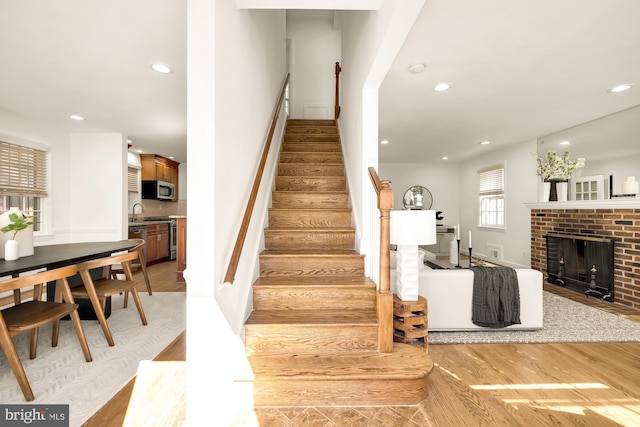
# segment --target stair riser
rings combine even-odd
[[[276,184],[275,189],[278,191],[346,191],[346,177],[298,177],[276,176],[275,178]]]
[[[286,289],[262,288],[253,290],[253,310],[287,310],[306,309],[311,306],[316,309],[357,310],[371,310],[375,308],[375,288],[338,288],[302,287],[290,287]]]
[[[337,127],[329,126],[319,126],[315,127],[305,126],[286,126],[286,134],[291,135],[297,134],[312,135],[338,135]]]
[[[259,352],[277,353],[281,352],[314,353],[320,350],[324,353],[334,352],[376,350],[377,346],[377,324],[372,324],[367,326],[363,325],[290,325],[283,324],[271,325],[257,325],[245,324],[245,344],[248,354]]]
[[[334,194],[290,192],[279,192],[277,191],[272,193],[272,206],[275,208],[287,209],[322,208],[330,209],[335,208],[339,209],[348,207],[349,202],[347,193],[334,193]]]
[[[297,119],[289,118],[287,121],[287,126],[336,126],[336,121],[332,119]]]
[[[355,245],[355,231],[317,232],[295,232],[292,230],[265,230],[265,248],[268,250],[276,250],[315,249],[354,249]]]
[[[336,165],[324,164],[294,164],[280,163],[278,167],[278,175],[281,176],[344,176],[344,166],[341,164]]]
[[[349,228],[351,225],[351,220],[352,214],[350,210],[340,211],[324,210],[311,210],[295,209],[289,210],[269,209],[269,227],[275,229],[302,229],[325,228]]]
[[[284,407],[299,406],[371,406],[375,405],[398,406],[418,404],[428,396],[427,376],[419,378],[409,379],[392,379],[387,378],[371,379],[337,380],[329,378],[325,379],[302,379],[277,381],[261,380],[253,381],[253,402],[255,407],[266,406]]]
[[[342,154],[334,152],[308,153],[282,152],[280,155],[280,163],[322,163],[343,164]]]
[[[301,276],[360,276],[364,275],[364,262],[361,256],[297,256],[275,255],[260,255],[260,273],[262,277]]]
[[[308,152],[312,153],[317,152],[342,152],[340,143],[332,143],[328,142],[322,143],[314,143],[310,142],[302,143],[286,142],[288,143],[283,144],[282,151],[285,152]]]

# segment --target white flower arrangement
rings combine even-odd
[[[571,178],[576,170],[585,166],[586,159],[582,158],[579,158],[575,161],[569,161],[570,152],[566,151],[560,156],[553,150],[548,150],[545,155],[546,162],[545,163],[535,150],[532,154],[537,162],[537,166],[536,175],[543,177],[544,181],[551,180],[560,180],[565,181]]]

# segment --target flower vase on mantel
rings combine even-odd
[[[548,201],[552,202],[553,201],[567,201],[567,180],[555,179],[549,179],[544,181],[549,184],[549,194]],[[562,187],[559,189],[558,187]]]

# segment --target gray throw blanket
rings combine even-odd
[[[474,277],[472,305],[472,322],[479,326],[495,328],[502,328],[514,324],[520,324],[520,310],[519,289],[516,271],[509,267],[493,267],[475,266],[470,268],[474,273]]]

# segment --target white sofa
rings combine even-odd
[[[454,331],[487,330],[492,329],[475,325],[472,321],[472,300],[474,273],[467,269],[430,269],[426,267],[419,272],[419,294],[427,299],[428,311],[428,331]],[[541,272],[533,269],[516,269],[518,281],[520,298],[520,318],[521,324],[511,325],[499,330],[533,330],[543,328],[543,277]],[[395,295],[396,270],[392,268],[390,281],[391,290]]]

